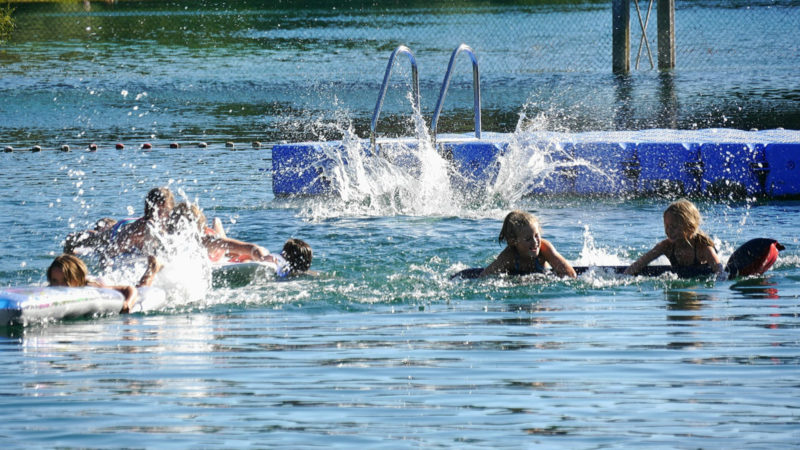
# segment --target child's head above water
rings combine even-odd
[[[666,234],[669,238],[674,239],[679,233],[683,238],[688,239],[698,233],[701,222],[701,216],[699,211],[693,203],[685,199],[681,199],[670,204],[663,214]]]
[[[170,189],[166,187],[160,187],[158,188],[154,188],[149,191],[145,199],[144,216],[149,219],[154,219],[159,218],[163,220],[170,214],[174,206],[174,196]]]
[[[206,217],[200,208],[195,204],[191,203],[181,202],[172,209],[168,223],[167,232],[174,233],[181,230],[182,224],[196,225],[202,235],[204,231],[206,222]]]
[[[519,210],[514,210],[507,215],[504,221],[500,234],[498,238],[501,243],[505,241],[509,248],[513,249],[519,257],[538,257],[541,249],[541,238],[538,219],[529,213]]]
[[[58,286],[81,287],[87,285],[87,281],[88,269],[84,262],[79,258],[75,256],[67,254],[62,254],[54,259],[47,271],[47,279],[50,286]]]
[[[299,273],[308,271],[311,265],[313,254],[311,247],[305,241],[298,239],[290,238],[285,243],[281,252],[281,256],[287,261],[290,267],[290,271],[294,273]]]
[[[505,240],[509,245],[521,237],[521,233],[525,231],[526,227],[530,227],[536,231],[539,229],[539,223],[538,218],[527,212],[519,210],[513,210],[505,218],[498,239],[501,243]]]

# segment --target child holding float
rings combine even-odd
[[[498,238],[499,242],[506,242],[506,247],[489,266],[482,270],[479,276],[484,277],[498,274],[519,275],[534,273],[544,273],[546,265],[550,265],[555,273],[560,276],[576,277],[576,273],[573,268],[548,240],[542,238],[538,218],[527,212],[519,210],[514,210],[505,217],[501,231]]]
[[[97,281],[90,279],[87,266],[81,259],[76,256],[68,254],[62,254],[54,259],[47,271],[48,286],[79,287],[84,287],[88,286],[112,289],[121,293],[125,298],[120,313],[129,313],[139,297],[135,287],[129,285],[107,286]],[[136,287],[151,286],[155,275],[161,270],[162,266],[154,256],[149,256],[148,261],[148,266]]]
[[[678,272],[687,272],[695,274],[723,274],[723,269],[713,243],[707,235],[700,230],[701,214],[693,203],[685,199],[681,199],[670,204],[663,214],[664,229],[667,237],[638,259],[625,270],[625,274],[636,275],[652,261],[662,255],[667,257],[672,268]]]

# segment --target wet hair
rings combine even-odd
[[[302,240],[298,239],[290,238],[285,243],[281,252],[281,256],[289,263],[290,271],[295,273],[308,271],[310,268],[313,256],[312,250],[309,244]]]
[[[500,243],[516,239],[518,232],[523,225],[539,225],[539,221],[537,217],[527,212],[520,210],[513,210],[505,218],[498,239]]]
[[[144,214],[146,218],[155,218],[158,214],[159,210],[163,208],[170,212],[174,207],[174,197],[172,192],[167,187],[160,187],[158,188],[154,188],[149,191],[145,199]]]
[[[703,245],[713,246],[712,240],[704,233],[700,231],[701,215],[699,211],[691,201],[684,199],[680,199],[670,204],[664,212],[663,216],[670,215],[679,222],[680,227],[688,234],[687,239],[690,241],[696,241]]]
[[[54,259],[47,271],[47,277],[48,283],[53,284],[52,273],[56,268],[60,268],[69,287],[81,287],[87,285],[87,281],[88,269],[84,262],[79,258],[73,255],[67,254],[62,254]]]
[[[196,223],[199,231],[202,235],[204,232],[207,218],[197,204],[182,202],[174,206],[170,215],[170,219],[167,226],[167,231],[173,233],[177,231],[182,220],[186,220],[191,224]]]

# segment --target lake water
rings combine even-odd
[[[541,218],[543,233],[574,264],[626,264],[663,238],[662,212],[670,198],[530,198],[502,188],[467,200],[453,192],[440,161],[430,157],[426,182],[373,177],[348,199],[276,199],[271,192],[271,149],[250,147],[250,140],[278,141],[348,134],[348,124],[369,119],[390,47],[377,51],[368,71],[377,81],[359,88],[362,75],[343,75],[341,84],[310,71],[295,79],[289,64],[266,81],[221,51],[217,57],[237,67],[227,72],[192,70],[193,53],[173,52],[167,43],[133,44],[131,59],[152,51],[156,75],[87,71],[78,76],[28,73],[14,63],[4,62],[1,141],[18,149],[41,143],[46,151],[0,153],[4,176],[0,188],[0,286],[43,284],[46,269],[67,234],[105,216],[120,218],[140,214],[148,189],[167,184],[182,198],[197,200],[209,217],[221,217],[230,236],[259,243],[276,253],[289,235],[311,243],[318,277],[279,282],[267,278],[242,287],[212,287],[209,278],[186,264],[166,268],[155,283],[170,290],[170,307],[153,312],[0,328],[0,403],[4,420],[0,430],[5,447],[355,447],[648,447],[788,448],[800,442],[797,420],[800,403],[800,286],[800,201],[729,201],[697,199],[705,224],[724,260],[740,244],[753,237],[773,237],[788,247],[765,277],[734,281],[650,279],[587,275],[575,280],[533,277],[451,282],[449,275],[463,268],[487,264],[503,248],[496,242],[503,218],[511,208],[527,209]],[[527,87],[512,102],[511,87],[497,110],[519,118]],[[532,120],[516,132],[522,137],[562,123],[551,116],[542,123]],[[396,105],[396,129],[400,133],[413,120]],[[286,100],[265,113],[261,100],[281,93]],[[291,109],[296,95],[320,106]],[[63,142],[73,145],[71,153],[51,150]],[[89,141],[101,144],[98,152],[83,151]],[[469,84],[465,84],[462,104],[470,105]],[[42,49],[41,69],[54,55]],[[150,152],[137,148],[146,140],[156,144]],[[112,149],[117,140],[128,144],[123,152]],[[168,149],[171,140],[183,142],[182,149]],[[192,143],[209,141],[205,150]]]

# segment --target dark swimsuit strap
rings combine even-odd
[[[688,266],[683,267],[693,267],[706,266],[700,262],[697,253],[697,243],[695,238],[695,242],[691,242],[694,254],[694,258],[692,264]],[[671,253],[667,257],[670,262],[671,266],[676,267],[682,266],[677,263],[677,259],[675,255],[675,244],[673,243],[671,247]]]
[[[534,271],[524,271],[520,270],[520,263],[519,256],[515,251],[515,265],[514,269],[513,274],[517,274],[540,273],[545,273],[545,268],[541,263],[538,256],[534,259],[535,265]]]

